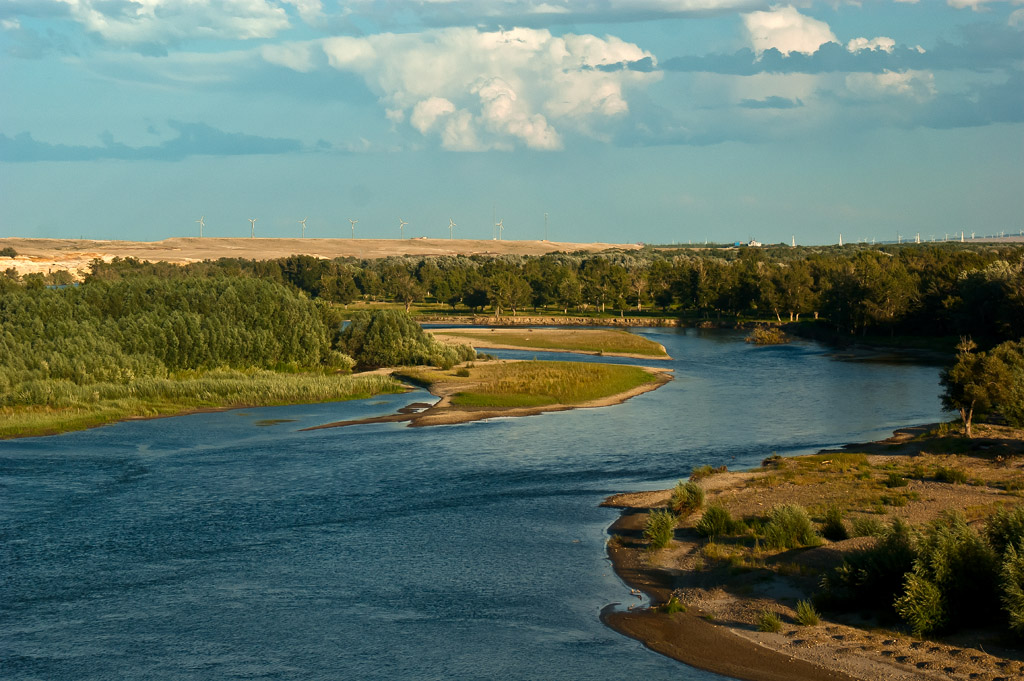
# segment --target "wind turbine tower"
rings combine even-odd
[[[308,217],[298,222],[301,224],[301,232],[302,238],[304,238],[304,234]]]
[[[398,218],[400,225],[400,231],[401,237],[404,241],[404,226],[408,224],[408,222],[403,220],[400,218]]]
[[[793,235],[791,241],[791,247],[795,248],[796,247],[795,240],[795,235]]]
[[[842,234],[840,232],[839,237],[839,244],[837,244],[841,247],[843,244],[842,238]]]
[[[548,242],[548,214],[546,211],[544,214],[544,225],[545,233],[544,240]]]
[[[251,238],[254,238],[254,230],[255,222],[259,219],[249,219],[249,220],[251,224]]]
[[[358,219],[351,219],[350,217],[349,221],[351,225],[352,235],[353,240],[354,238],[355,228],[355,224],[358,223]]]
[[[495,223],[495,227],[497,231],[497,235],[498,240],[502,240],[503,230],[503,219],[502,219]]]
[[[453,230],[456,225],[457,227],[457,225],[450,217],[450,223],[449,227],[450,235],[450,240],[454,239],[453,238]]]
[[[205,216],[201,216],[201,218],[195,222],[199,224],[199,235],[201,239],[203,236],[203,229],[205,225]]]

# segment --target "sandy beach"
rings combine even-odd
[[[652,608],[610,609],[601,617],[608,626],[656,651],[696,667],[750,681],[857,679],[999,681],[1024,678],[1024,650],[1008,646],[1008,639],[997,631],[963,631],[936,639],[920,639],[850,615],[824,617],[817,626],[802,626],[796,623],[795,603],[813,593],[823,571],[840,564],[845,554],[871,544],[871,538],[857,537],[812,548],[788,550],[767,560],[769,570],[737,570],[706,564],[702,551],[707,542],[692,529],[700,514],[682,521],[670,548],[651,553],[642,535],[648,512],[669,502],[670,490],[613,495],[603,505],[621,509],[621,516],[611,525],[608,553],[617,574],[630,586],[651,598]],[[809,506],[848,491],[811,484],[758,485],[758,479],[771,474],[769,470],[721,473],[701,480],[710,502],[724,503],[737,516],[764,513],[778,503],[796,503]],[[919,500],[890,511],[915,524],[923,523],[949,508],[967,511],[1009,501],[1001,491],[987,485],[952,485],[935,482],[912,481]],[[979,445],[991,453],[963,464],[983,481],[1019,473],[1023,442],[1016,436],[1008,442]],[[882,464],[923,455],[916,437],[925,427],[903,429],[886,441],[849,446],[850,451],[869,452]],[[779,614],[784,624],[777,634],[757,630],[758,614],[767,609]],[[686,612],[669,614],[656,607],[674,597],[687,606]]]

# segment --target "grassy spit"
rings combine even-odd
[[[185,375],[168,379],[143,378],[128,384],[101,383],[81,386],[68,382],[47,381],[48,388],[56,393],[43,400],[47,404],[0,408],[0,438],[46,435],[89,428],[125,419],[175,415],[197,410],[247,406],[252,407],[339,401],[366,398],[376,394],[401,392],[405,388],[390,376],[374,374],[342,375],[323,373],[306,373],[288,374],[269,371],[239,371],[219,370],[197,375]]]
[[[451,401],[454,406],[467,407],[532,407],[558,404],[571,405],[584,403],[622,393],[656,381],[656,377],[642,368],[633,366],[567,362],[525,361],[470,366],[445,372],[430,369],[416,368],[403,370],[395,375],[433,388],[440,387],[442,392],[452,395]]]
[[[530,349],[601,353],[618,353],[657,358],[668,358],[667,354],[661,345],[640,336],[621,330],[591,329],[499,329],[487,331],[467,330],[440,330],[434,331],[439,335],[466,339],[485,347],[489,344],[498,344]]]

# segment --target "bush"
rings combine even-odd
[[[841,541],[848,538],[849,534],[843,520],[843,512],[839,507],[832,505],[826,510],[824,522],[821,534],[831,541]]]
[[[465,367],[461,367],[455,371],[455,376],[460,377],[470,377],[470,370]]]
[[[951,467],[938,466],[935,475],[935,480],[939,482],[954,484],[966,484],[968,480],[966,473],[962,470]]]
[[[1024,549],[1024,506],[1018,505],[1009,510],[1004,507],[999,508],[995,514],[991,517],[986,525],[986,537],[998,556],[1003,557],[1008,549],[1012,547],[1019,550]]]
[[[895,472],[890,472],[887,478],[884,482],[885,487],[889,488],[906,487],[908,483],[907,479]]]
[[[897,614],[892,610],[894,601],[902,591],[905,574],[912,570],[917,556],[916,538],[909,524],[896,517],[887,529],[878,522],[880,539],[875,546],[849,554],[840,567],[826,574],[822,581],[822,588],[836,605],[878,609],[891,616]]]
[[[796,618],[798,623],[805,626],[814,626],[820,623],[820,616],[810,601],[806,600],[802,600],[797,603],[796,611],[797,615]]]
[[[650,513],[646,522],[643,534],[644,538],[650,542],[649,548],[653,550],[667,547],[673,538],[676,521],[676,517],[670,512],[666,510],[655,510]]]
[[[706,509],[700,519],[696,524],[695,528],[699,535],[714,539],[715,537],[737,533],[736,532],[739,523],[732,518],[728,510],[718,504],[713,504]]]
[[[868,536],[881,537],[886,534],[886,527],[881,521],[875,518],[864,516],[853,518],[852,523],[853,536],[858,537]]]
[[[339,346],[354,358],[359,368],[371,368],[410,365],[432,365],[444,369],[449,369],[459,362],[475,359],[475,351],[469,346],[460,344],[450,345],[440,343],[422,329],[409,314],[399,310],[379,310],[371,312],[356,312],[352,314],[350,322],[339,334]]]
[[[673,614],[683,612],[684,614],[687,610],[686,605],[681,602],[677,597],[673,596],[662,606],[662,610],[667,614]]]
[[[11,247],[6,247],[0,250],[0,257],[4,257],[13,258],[17,256],[16,250]]]
[[[724,465],[714,468],[706,464],[701,466],[694,468],[691,473],[689,480],[693,482],[698,482],[703,479],[719,473],[724,473],[728,471],[727,466]]]
[[[947,615],[944,605],[941,591],[936,585],[916,572],[909,572],[905,578],[903,594],[895,602],[895,609],[903,620],[909,624],[915,635],[922,636],[942,628],[947,623]]]
[[[1007,547],[1000,574],[1000,595],[1003,608],[1008,617],[1010,629],[1019,636],[1024,636],[1024,551],[1018,552],[1012,544]]]
[[[759,325],[745,338],[746,342],[761,345],[767,345],[784,344],[790,341],[789,337],[783,332],[781,328],[764,325]]]
[[[797,505],[782,505],[772,510],[769,521],[765,528],[765,545],[769,548],[780,549],[807,546],[816,546],[822,542],[817,534],[805,509]]]
[[[782,627],[782,623],[777,613],[767,610],[763,610],[758,617],[758,630],[762,632],[770,632],[775,633],[781,631]]]
[[[670,507],[675,514],[682,517],[687,516],[698,510],[704,505],[705,495],[703,488],[695,482],[685,482],[680,479],[673,491],[670,503]]]

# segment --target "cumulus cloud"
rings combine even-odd
[[[877,37],[870,40],[862,37],[853,39],[847,43],[847,50],[854,53],[864,50],[874,51],[878,50],[892,54],[895,48],[895,41],[887,37]]]
[[[391,121],[398,124],[407,117],[411,126],[423,135],[436,135],[446,149],[507,149],[516,144],[535,149],[559,149],[564,142],[560,127],[591,136],[600,136],[602,125],[629,112],[626,89],[659,79],[661,74],[611,66],[647,60],[654,63],[654,56],[635,45],[612,36],[573,35],[553,36],[549,31],[522,28],[489,32],[471,28],[449,28],[416,33],[329,38],[320,43],[332,68],[358,74],[379,97]]]
[[[815,53],[822,44],[838,41],[827,23],[801,14],[793,6],[779,6],[767,11],[752,12],[743,15],[743,21],[753,48],[758,55],[769,49],[775,49],[785,55],[795,52],[810,54]]]
[[[891,96],[899,96],[908,97],[921,101],[929,99],[936,94],[936,89],[933,74],[929,72],[908,70],[903,72],[886,71],[880,74],[864,73],[858,73],[848,74],[845,79],[846,89],[855,96],[865,99],[878,99]]]

